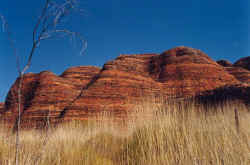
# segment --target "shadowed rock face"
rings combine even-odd
[[[212,91],[227,86],[236,86],[246,79],[244,76],[238,76],[238,72],[234,71],[230,71],[230,67],[223,67],[199,50],[185,47],[178,47],[159,54],[122,55],[113,60],[106,63],[102,69],[95,67],[87,66],[73,67],[66,70],[59,76],[47,71],[36,74],[26,74],[24,77],[22,92],[22,121],[23,125],[36,126],[43,126],[48,118],[54,123],[62,121],[77,119],[83,120],[102,111],[109,111],[120,117],[132,110],[133,105],[143,97],[157,96],[166,97],[172,96],[179,97],[186,97],[207,95],[208,91]],[[10,90],[5,102],[5,108],[1,112],[2,118],[11,124],[16,120],[17,114],[17,91],[18,79]]]
[[[218,61],[217,62],[217,63],[224,67],[233,67],[233,64],[226,60],[220,60]]]
[[[0,111],[3,111],[4,109],[4,103],[0,103]]]
[[[250,70],[247,70],[247,64],[248,58],[243,58],[237,62],[233,65],[229,62],[225,60],[223,60],[217,61],[217,63],[223,66],[224,66],[225,70],[230,74],[232,75],[238,80],[243,83],[245,83],[249,84],[250,82]]]
[[[234,66],[239,67],[246,68],[244,69],[250,70],[250,55],[249,57],[245,57],[240,59],[236,62],[235,62]]]
[[[250,105],[250,101],[249,103],[250,97],[250,86],[246,84],[239,84],[237,85],[231,86],[227,86],[210,91],[204,92],[203,95],[197,96],[196,99],[201,103],[212,105],[216,105],[218,103],[225,101],[235,101],[235,99],[238,103],[241,102],[247,104],[245,105]]]
[[[228,67],[224,69],[229,72],[227,73],[229,73],[234,76],[236,76],[234,77],[243,83],[247,83],[250,84],[250,71],[239,67]]]

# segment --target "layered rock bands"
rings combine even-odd
[[[49,120],[53,123],[77,119],[84,120],[91,116],[103,111],[111,112],[119,118],[129,112],[137,101],[144,97],[157,96],[166,98],[171,97],[179,98],[210,95],[209,96],[217,95],[221,89],[227,96],[231,96],[244,101],[247,103],[249,99],[250,85],[249,57],[241,59],[234,64],[224,60],[216,62],[200,50],[186,47],[178,47],[159,54],[147,54],[121,55],[114,60],[108,62],[101,68],[90,66],[82,66],[69,68],[59,76],[47,71],[36,74],[32,73],[25,74],[22,81],[21,96],[22,100],[20,109],[21,111],[22,125],[36,126],[42,126]],[[18,93],[19,77],[13,85],[8,94],[4,104],[0,104],[0,118],[9,123],[14,123],[18,116]]]

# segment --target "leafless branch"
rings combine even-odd
[[[16,152],[15,161],[16,165],[20,164],[19,163],[19,150],[20,146],[19,137],[21,117],[22,92],[23,77],[25,73],[29,68],[36,50],[39,46],[42,41],[46,40],[60,37],[69,36],[69,38],[78,38],[81,44],[80,54],[82,54],[86,48],[87,44],[84,39],[79,33],[71,31],[66,28],[64,28],[65,24],[64,20],[74,11],[76,10],[77,0],[64,0],[60,3],[55,0],[46,0],[45,4],[37,21],[34,27],[32,35],[33,43],[26,63],[22,69],[20,65],[20,60],[16,49],[13,38],[12,40],[12,35],[9,29],[8,24],[3,16],[0,13],[0,20],[2,23],[3,29],[8,35],[8,39],[14,52],[15,57],[16,55],[17,69],[19,74],[18,91],[18,116],[14,128],[16,132]],[[82,12],[82,9],[77,11]],[[60,24],[60,29],[59,27]]]
[[[0,21],[2,21],[2,27],[3,31],[7,33],[8,40],[13,51],[13,53],[16,58],[16,66],[19,74],[20,76],[21,71],[20,62],[19,55],[18,57],[17,50],[15,45],[15,41],[13,40],[11,31],[10,31],[8,23],[3,15],[0,12]]]
[[[8,24],[3,15],[0,14],[0,20],[2,21],[2,25],[4,32],[6,32],[8,36],[8,40],[9,40],[11,47],[16,58],[17,69],[19,74],[20,80],[19,78],[18,91],[18,118],[15,125],[17,125],[16,138],[16,146],[15,161],[16,165],[20,164],[19,163],[18,159],[19,155],[19,142],[20,144],[19,137],[19,128],[20,124],[21,108],[21,94],[22,78],[22,74],[20,64],[20,60],[18,54],[17,56],[17,51],[14,43],[15,43],[13,39],[12,38],[12,34],[9,28]]]
[[[46,0],[46,2],[44,8],[43,8],[41,16],[38,18],[38,21],[34,28],[33,33],[33,42],[35,42],[36,34],[40,24],[43,18],[46,14],[47,8],[48,10],[49,0]]]
[[[28,60],[21,73],[22,74],[24,74],[30,66],[31,65],[31,61],[36,49],[40,44],[41,41],[54,38],[62,37],[62,35],[57,35],[60,34],[65,34],[69,36],[70,37],[75,37],[79,39],[81,44],[81,47],[80,54],[83,54],[87,46],[87,44],[83,37],[78,33],[71,31],[67,29],[61,29],[63,30],[58,29],[58,25],[62,23],[65,18],[71,14],[72,10],[75,10],[75,5],[76,7],[77,1],[75,0],[65,0],[64,3],[60,4],[50,0],[46,0],[46,3],[44,7],[41,15],[38,19],[38,21],[33,31],[33,45],[29,55]]]

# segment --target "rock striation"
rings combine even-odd
[[[227,72],[234,76],[235,76],[236,80],[237,79],[243,83],[245,83],[250,84],[250,71],[240,67],[227,67],[226,70]]]
[[[203,96],[212,96],[218,94],[218,89],[224,89],[229,94],[231,88],[237,90],[237,96],[241,99],[245,100],[249,99],[249,75],[250,71],[243,69],[246,65],[241,64],[241,67],[236,67],[226,62],[215,62],[207,55],[201,51],[196,49],[185,47],[177,47],[159,54],[145,54],[121,55],[114,59],[104,64],[103,68],[88,66],[71,67],[58,76],[49,71],[45,71],[37,74],[31,73],[26,74],[23,78],[22,89],[22,105],[21,109],[22,121],[22,126],[41,127],[50,121],[52,123],[67,121],[76,119],[81,120],[85,120],[94,115],[100,112],[107,111],[113,113],[117,118],[121,118],[132,110],[132,108],[142,97],[158,96],[167,98],[172,97],[182,98],[186,97]],[[15,123],[17,116],[17,112],[18,84],[20,80],[18,78],[11,88],[7,96],[3,110],[0,106],[0,114],[2,119],[9,123]]]
[[[245,83],[250,84],[250,70],[247,70],[247,65],[244,64],[246,63],[248,58],[242,58],[242,59],[235,63],[234,65],[229,62],[225,60],[223,60],[217,61],[217,63],[223,66],[228,73],[232,75],[238,80],[243,83]]]
[[[4,111],[4,103],[0,103],[0,112]]]
[[[55,119],[60,115],[64,108],[77,98],[81,90],[87,86],[89,81],[101,70],[98,67],[86,66],[83,67],[76,67],[67,69],[61,76],[58,76],[49,71],[45,71],[38,74],[31,73],[27,74],[23,77],[22,90],[22,104],[21,111],[22,121],[23,125],[34,126],[42,126],[46,123],[48,118],[53,122],[55,122]],[[13,86],[11,88],[7,96],[5,103],[5,108],[1,115],[2,115],[4,119],[11,123],[15,122],[18,116],[18,101],[17,103],[18,95],[18,86],[20,79],[17,79]]]
[[[208,90],[212,90],[227,85],[225,84],[231,85],[239,83],[239,82],[234,76],[227,73],[223,67],[222,67],[200,50],[184,47],[178,47],[162,53],[159,57],[154,57],[152,64],[152,67],[154,76],[158,77],[157,81],[161,82],[164,90],[167,91],[174,91],[170,94],[181,96],[179,97],[188,96],[193,96],[201,93]]]
[[[233,64],[227,60],[218,60],[217,63],[224,67],[233,67]]]
[[[245,69],[250,70],[250,55],[249,57],[245,57],[240,59],[234,63],[234,66],[239,67],[241,67]]]

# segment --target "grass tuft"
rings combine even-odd
[[[137,104],[125,123],[122,124],[117,122],[112,115],[104,114],[88,121],[74,121],[70,123],[63,124],[56,128],[51,129],[47,132],[35,130],[26,130],[21,132],[21,143],[20,164],[25,165],[29,164],[48,165],[108,165],[174,165],[178,164],[193,165],[197,164],[208,165],[214,164],[219,165],[233,165],[237,164],[246,165],[250,165],[250,116],[249,109],[240,103],[234,102],[225,102],[222,104],[214,106],[202,106],[198,105],[194,102],[186,102],[182,101],[178,102],[149,99]],[[15,156],[15,135],[2,127],[0,128],[0,164],[3,165],[13,164]],[[236,129],[234,108],[237,108],[239,115],[239,124]]]

